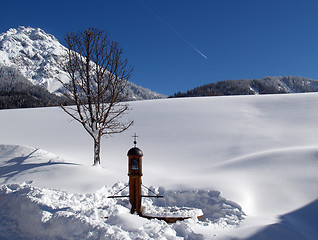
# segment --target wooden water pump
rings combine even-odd
[[[142,197],[149,197],[162,198],[163,196],[158,195],[150,189],[146,187],[142,184],[142,182],[141,178],[143,174],[142,171],[142,159],[143,153],[140,149],[136,147],[137,142],[136,141],[137,136],[136,133],[133,137],[135,138],[134,143],[135,146],[129,150],[127,154],[128,158],[128,162],[129,190],[129,196],[125,196],[121,195],[117,196],[115,195],[122,191],[127,187],[127,186],[120,190],[112,196],[107,197],[110,198],[122,198],[129,197],[129,199],[131,206],[131,214],[137,213],[138,215],[142,216],[142,208],[141,204],[142,200]],[[155,195],[142,195],[142,185]]]
[[[128,158],[128,165],[129,187],[129,199],[131,206],[131,211],[132,215],[135,211],[140,216],[142,211],[141,206],[142,191],[141,189],[142,183],[141,178],[143,174],[142,173],[142,158],[143,154],[141,150],[136,147],[134,147],[129,150],[127,154]]]

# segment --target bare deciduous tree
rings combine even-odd
[[[127,59],[123,57],[122,51],[117,42],[111,41],[108,34],[95,28],[90,28],[76,33],[67,33],[65,39],[67,51],[65,65],[65,69],[68,73],[70,79],[70,83],[64,83],[60,81],[66,89],[65,94],[67,97],[75,106],[68,107],[63,105],[61,106],[64,111],[81,124],[94,140],[94,165],[100,164],[100,152],[101,138],[104,134],[105,136],[123,132],[131,126],[133,122],[131,121],[125,123],[121,122],[121,117],[129,108],[128,104],[122,101],[125,99],[124,90],[133,69],[128,64]]]

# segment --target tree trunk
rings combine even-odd
[[[96,137],[98,138],[94,139],[94,165],[100,165],[100,149],[101,137]]]

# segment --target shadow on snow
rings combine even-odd
[[[249,240],[277,239],[300,240],[314,240],[318,239],[318,228],[317,230],[318,223],[318,219],[317,215],[318,209],[318,199],[309,204],[297,210],[287,214],[280,216],[280,223],[273,224],[263,229],[259,232],[252,236],[247,239]]]
[[[18,175],[27,171],[32,170],[34,171],[32,172],[41,172],[46,171],[48,170],[42,169],[40,169],[47,166],[58,165],[77,165],[79,164],[52,161],[54,160],[52,159],[51,158],[48,162],[36,163],[24,163],[28,160],[31,160],[33,157],[34,159],[38,158],[38,156],[34,156],[39,150],[40,149],[36,149],[24,156],[19,157],[15,157],[3,162],[3,166],[1,166],[0,171],[0,176],[3,180],[2,184],[6,184],[11,179],[12,179]],[[11,154],[6,154],[5,158],[6,157],[7,157]]]

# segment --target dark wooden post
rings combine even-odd
[[[131,206],[131,211],[132,215],[135,211],[140,216],[142,212],[141,201],[142,196],[141,191],[141,187],[142,183],[141,178],[143,174],[142,173],[142,158],[143,154],[141,150],[139,148],[135,147],[129,150],[127,155],[128,157],[128,164],[129,186],[129,199]]]

